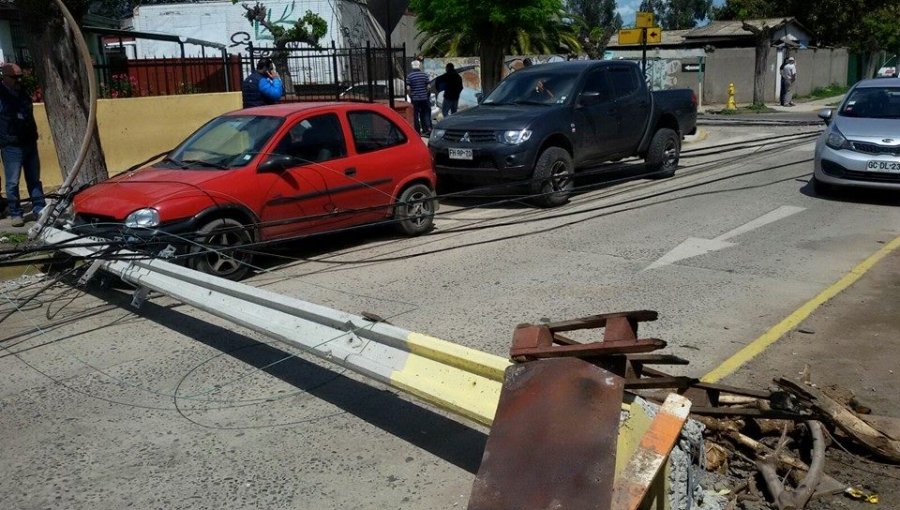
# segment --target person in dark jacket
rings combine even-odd
[[[242,91],[243,107],[247,108],[278,103],[284,94],[284,89],[282,80],[275,69],[273,62],[270,58],[263,58],[258,62],[256,71],[245,78],[242,84]]]
[[[460,95],[463,89],[462,77],[457,73],[452,63],[447,63],[445,69],[446,72],[435,80],[435,86],[438,92],[443,91],[442,112],[444,118],[457,112]]]
[[[23,169],[33,212],[38,216],[46,204],[40,180],[40,164],[37,146],[38,132],[34,116],[31,97],[22,89],[21,82],[23,75],[21,68],[17,64],[5,63],[0,68],[0,141],[0,158],[3,164],[9,211],[13,226],[24,226],[24,220],[19,195],[19,179]]]

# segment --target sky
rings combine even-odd
[[[641,2],[641,0],[617,0],[617,11],[622,17],[625,26],[633,25],[635,20],[635,13]],[[725,0],[713,0],[714,5],[719,6],[723,4]]]

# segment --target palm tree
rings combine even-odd
[[[517,55],[554,54],[558,53],[577,54],[582,52],[582,46],[579,39],[575,20],[563,17],[564,12],[548,21],[540,30],[533,32],[518,30],[515,39],[505,50],[507,54]],[[422,42],[422,52],[425,56],[436,57],[450,57],[473,56],[478,54],[478,46],[475,37],[465,31],[461,32],[457,29],[446,28],[436,32],[426,34]]]

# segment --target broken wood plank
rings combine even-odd
[[[625,389],[657,389],[661,388],[678,389],[687,388],[693,380],[692,378],[684,377],[672,376],[668,377],[629,378],[625,380]]]
[[[670,394],[641,440],[638,448],[614,483],[611,510],[636,510],[642,502],[657,473],[662,466],[679,437],[690,410],[691,404],[689,400],[677,394]]]
[[[660,365],[687,365],[691,362],[678,356],[669,354],[631,354],[627,356],[628,361],[634,363]]]
[[[744,417],[767,419],[802,421],[811,419],[811,415],[804,415],[787,411],[775,410],[764,410],[753,408],[713,407],[695,407],[691,409],[691,414],[709,416]]]
[[[874,415],[860,415],[859,417],[864,421],[885,435],[895,440],[900,441],[900,418],[894,417]]]
[[[857,416],[851,411],[816,388],[785,378],[778,378],[775,382],[781,387],[803,399],[810,401],[813,407],[829,417],[836,426],[877,455],[894,463],[900,463],[900,442],[877,430]]]
[[[773,450],[761,443],[737,431],[727,432],[727,436],[738,444],[743,446],[752,450],[758,455],[771,455],[775,453]],[[841,482],[824,473],[816,490],[815,496],[827,494],[839,494],[851,486]],[[799,459],[782,452],[775,459],[785,468],[790,468],[805,473],[809,471],[810,467],[805,463]]]

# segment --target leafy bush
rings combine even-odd
[[[112,98],[133,97],[138,95],[138,83],[136,78],[123,73],[124,74],[113,74],[108,83],[102,83],[100,87],[100,96],[106,98]]]

